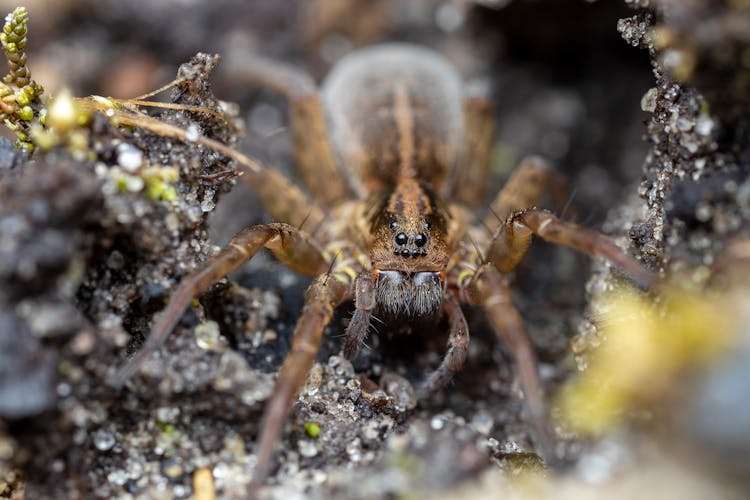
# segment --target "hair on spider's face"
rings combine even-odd
[[[395,270],[377,270],[376,275],[376,300],[378,313],[387,318],[427,318],[435,316],[441,308],[445,286],[444,279],[441,272],[419,272],[411,273]]]

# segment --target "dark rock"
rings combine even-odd
[[[39,414],[54,407],[56,402],[56,394],[55,390],[57,366],[56,356],[42,348],[39,342],[32,335],[27,325],[12,313],[0,309],[0,417],[15,419]]]

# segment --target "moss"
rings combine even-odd
[[[17,139],[16,146],[29,151],[34,150],[34,145],[31,141],[28,133],[31,122],[36,121],[44,108],[40,98],[43,92],[42,86],[32,80],[30,71],[26,65],[27,61],[27,55],[25,49],[27,43],[28,23],[28,13],[25,8],[19,7],[7,16],[0,37],[0,41],[8,63],[9,71],[0,84],[0,112],[6,124],[16,133]]]
[[[142,171],[140,175],[145,184],[146,194],[151,200],[172,201],[177,197],[177,191],[173,183],[179,180],[179,172],[176,168],[170,167],[150,167]]]
[[[157,427],[163,431],[167,436],[173,436],[175,432],[175,430],[173,424],[166,422],[157,419],[156,422]]]
[[[312,438],[317,438],[320,434],[321,430],[319,425],[317,423],[310,421],[304,423],[304,428],[307,435]]]
[[[561,394],[560,406],[569,423],[580,431],[597,434],[617,427],[621,418],[628,412],[649,401],[660,402],[681,375],[694,367],[705,366],[728,351],[734,330],[733,314],[726,314],[728,300],[725,296],[688,290],[684,286],[676,285],[665,289],[658,306],[649,298],[632,291],[613,293],[603,300],[605,341],[595,353],[587,370],[568,384]]]

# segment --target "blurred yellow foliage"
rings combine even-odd
[[[599,434],[615,427],[627,411],[639,409],[666,396],[679,382],[682,376],[713,361],[729,348],[737,309],[735,303],[729,296],[705,292],[689,291],[677,286],[671,286],[658,296],[658,302],[634,290],[613,293],[603,298],[605,314],[598,320],[604,337],[602,344],[593,354],[587,370],[571,381],[562,391],[558,402],[567,423],[580,432]]]

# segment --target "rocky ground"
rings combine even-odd
[[[694,0],[432,2],[284,1],[156,2],[76,1],[48,2],[30,2],[29,66],[35,79],[53,94],[65,84],[77,93],[132,97],[166,84],[177,71],[188,79],[168,96],[174,102],[217,110],[215,116],[174,110],[152,111],[160,120],[226,143],[293,175],[285,105],[276,97],[237,85],[213,56],[194,53],[217,53],[235,63],[252,50],[299,65],[320,79],[335,60],[354,47],[393,38],[430,45],[450,58],[468,78],[483,75],[493,83],[499,127],[492,166],[496,188],[522,155],[534,153],[551,158],[568,177],[574,194],[565,217],[609,233],[664,278],[681,275],[693,289],[743,290],[750,197],[750,88],[750,5],[741,1],[714,2]],[[243,226],[267,220],[257,199],[237,182],[234,163],[205,147],[110,123],[96,115],[87,130],[85,156],[62,147],[29,155],[0,142],[0,482],[0,496],[19,498],[182,498],[212,489],[222,498],[242,498],[250,479],[260,415],[286,351],[308,280],[262,254],[205,294],[184,316],[163,350],[122,390],[111,388],[106,379],[139,346],[174,285]],[[644,487],[667,498],[741,497],[747,490],[748,425],[746,320],[738,314],[739,349],[669,389],[681,397],[657,396],[658,405],[632,407],[635,422],[599,439],[586,438],[562,424],[556,426],[564,467],[546,472],[531,446],[516,377],[508,355],[478,311],[467,311],[473,340],[466,366],[453,385],[416,407],[410,388],[439,361],[446,337],[377,335],[353,365],[340,357],[341,336],[352,309],[347,306],[335,316],[317,363],[292,411],[278,458],[278,467],[262,494],[270,498],[319,497],[353,498],[515,495],[520,497],[630,495]],[[603,261],[593,264],[569,251],[538,243],[513,278],[517,300],[540,356],[540,372],[551,395],[582,366],[603,338],[600,295],[622,283]]]

